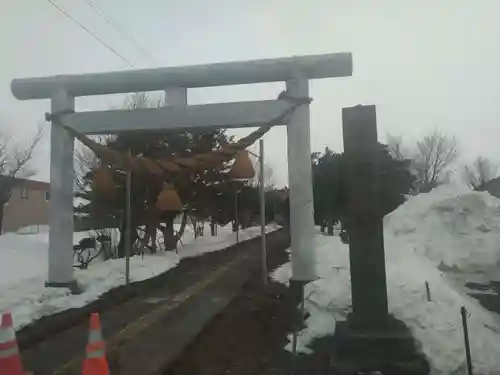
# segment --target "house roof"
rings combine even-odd
[[[493,179],[484,184],[483,189],[481,190],[487,191],[493,196],[500,198],[500,177]]]
[[[6,180],[10,182],[14,182],[15,187],[16,186],[21,186],[30,190],[49,190],[50,186],[49,182],[45,182],[34,180],[22,178],[15,178],[8,176],[0,176],[1,179]]]

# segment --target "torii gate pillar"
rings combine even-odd
[[[74,139],[61,124],[54,123],[51,127],[50,134],[50,189],[49,212],[49,228],[48,279],[45,286],[54,287],[69,287],[74,294],[80,293],[80,289],[73,277],[73,235],[74,229],[73,212],[74,190]],[[57,113],[75,110],[75,99],[62,90],[56,92],[51,99],[51,113]],[[54,118],[54,122],[61,121]]]
[[[302,283],[316,279],[315,265],[313,254],[314,224],[314,216],[312,182],[310,132],[310,109],[308,104],[296,108],[290,119],[287,128],[288,168],[290,196],[290,231],[292,248],[305,250],[292,252],[292,269],[293,279]],[[309,97],[309,81],[305,79],[293,79],[286,82],[287,95],[300,98]]]

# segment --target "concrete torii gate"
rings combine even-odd
[[[128,131],[197,128],[217,128],[255,127],[271,121],[289,108],[291,104],[285,100],[274,100],[196,105],[187,105],[187,89],[191,88],[285,81],[287,97],[304,98],[309,97],[309,79],[352,76],[352,57],[350,53],[330,54],[189,66],[35,78],[15,79],[11,85],[12,92],[18,100],[50,99],[53,117],[51,129],[50,180],[50,224],[47,286],[78,288],[73,275],[73,164],[74,140],[60,123],[85,134],[102,134]],[[304,103],[283,120],[283,125],[287,125],[289,186],[290,194],[292,270],[292,280],[301,282],[316,279],[312,249],[313,247],[314,226],[310,148],[310,118],[309,105]],[[165,90],[166,108],[93,111],[75,113],[75,97],[84,96],[150,91]]]

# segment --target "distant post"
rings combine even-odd
[[[263,285],[267,285],[267,256],[266,233],[266,214],[265,191],[265,180],[264,169],[265,165],[264,158],[264,142],[261,138],[259,141],[259,146],[260,154],[259,158],[260,168],[259,174],[260,186],[260,210],[261,232],[261,257],[262,277]]]
[[[127,169],[126,174],[126,191],[125,214],[125,224],[126,228],[125,247],[125,263],[126,267],[125,274],[125,282],[128,286],[130,279],[130,259],[132,251],[132,241],[131,234],[132,236],[131,219],[131,171]]]

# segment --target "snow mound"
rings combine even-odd
[[[475,192],[452,186],[442,186],[428,193],[409,198],[407,202],[385,218],[384,223],[384,232],[385,238],[391,241],[391,246],[409,247],[437,264],[460,269],[471,269],[494,265],[500,262],[500,199],[493,197],[486,192]]]
[[[20,275],[24,278],[31,278],[40,274],[40,264],[46,263],[47,253],[47,244],[37,236],[19,235],[11,233],[5,233],[0,238],[0,289],[5,284],[12,283],[19,279]]]
[[[470,315],[468,319],[471,349],[475,373],[482,375],[500,374],[500,328],[497,315],[487,311],[475,300],[465,294],[439,266],[443,264],[452,267],[465,268],[487,266],[500,260],[500,201],[486,193],[478,193],[452,187],[444,187],[412,198],[385,219],[384,228],[389,306],[390,312],[407,324],[430,361],[433,375],[466,373],[464,345],[460,309],[463,305]],[[345,319],[351,308],[349,260],[349,248],[336,237],[317,235],[315,239],[316,265],[319,278],[305,287],[305,309],[310,313],[305,329],[299,332],[298,351],[306,353],[310,351],[308,346],[312,339],[335,333],[335,321]],[[287,263],[274,271],[271,276],[278,281],[287,283],[291,275],[291,265]],[[426,301],[425,282],[429,282],[432,301]],[[286,348],[291,349],[290,343]]]

